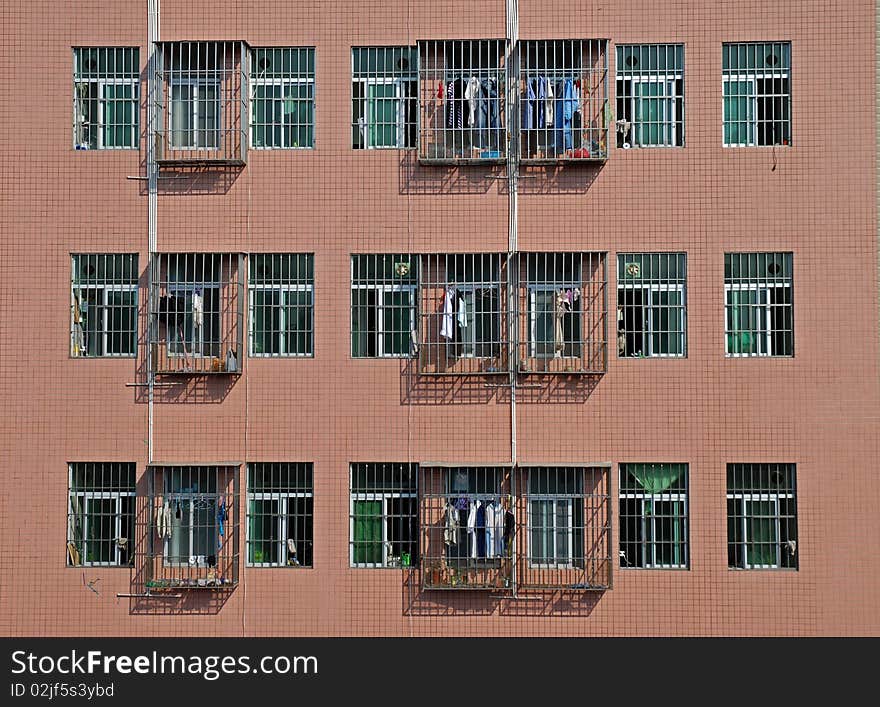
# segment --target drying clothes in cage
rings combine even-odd
[[[453,314],[455,310],[456,296],[455,288],[451,287],[447,287],[444,295],[441,320],[440,336],[451,341],[454,337],[454,331]]]
[[[471,127],[475,126],[477,111],[477,104],[480,97],[481,89],[480,81],[475,76],[471,76],[468,80],[465,90],[464,96],[468,103],[468,117],[467,124]]]
[[[476,556],[479,558],[486,558],[486,538],[485,534],[486,518],[486,509],[484,503],[478,502],[476,521]]]
[[[495,502],[494,527],[493,537],[495,543],[494,554],[499,557],[503,555],[504,551],[504,543],[503,539],[505,519],[505,511],[501,503]]]
[[[228,515],[225,501],[221,498],[217,511],[217,515],[218,535],[221,540],[224,536],[224,524],[228,519]]]
[[[464,115],[466,108],[466,101],[464,96],[466,84],[464,80],[459,78],[448,81],[446,85],[446,128],[452,130],[461,130],[464,126]]]
[[[492,559],[495,555],[495,513],[496,511],[494,503],[487,503],[485,506],[485,557]]]
[[[467,522],[467,532],[469,541],[470,553],[470,559],[477,559],[476,526],[477,508],[478,504],[475,500],[469,504],[469,508]]]
[[[192,320],[194,328],[202,329],[203,324],[203,316],[204,312],[202,291],[201,288],[197,288],[191,298]]]
[[[497,151],[501,144],[501,135],[499,117],[499,100],[497,87],[495,79],[481,79],[480,84],[480,91],[476,109],[476,134],[473,140],[478,147],[486,147]]]
[[[444,543],[449,546],[455,545],[459,545],[459,512],[452,503],[447,503],[445,511],[444,534]]]
[[[515,532],[515,517],[513,513],[509,508],[504,514],[503,537],[504,550],[508,555],[510,552]]]
[[[564,350],[565,345],[563,319],[567,311],[570,311],[570,306],[563,290],[558,290],[554,298],[554,345],[555,355],[561,356]]]
[[[170,539],[172,534],[172,516],[170,504],[167,500],[163,504],[158,507],[156,511],[156,520],[157,534],[160,539]]]
[[[554,129],[555,135],[554,143],[557,154],[573,148],[573,139],[572,124],[575,113],[578,109],[578,103],[572,78],[567,78],[557,84],[557,94],[555,104]]]
[[[554,93],[552,84],[545,76],[529,78],[526,82],[526,99],[523,103],[522,114],[522,128],[526,130],[534,130],[552,126],[553,122],[553,101]]]
[[[458,295],[457,310],[458,311],[457,318],[458,326],[462,329],[466,329],[468,325],[467,312],[467,305],[466,300],[463,294],[459,293]]]

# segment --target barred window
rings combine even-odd
[[[419,278],[419,256],[411,254],[378,254],[374,255],[353,255],[351,259],[352,274],[351,313],[352,356],[356,358],[408,356],[414,347],[417,325],[417,293]]]
[[[684,46],[680,44],[649,44],[645,45],[618,45],[616,58],[617,86],[617,131],[619,148],[683,146],[684,142]]]
[[[69,488],[67,562],[68,566],[128,566],[134,563],[134,521],[136,464],[132,463],[107,462],[103,463],[69,463]]]
[[[352,143],[353,149],[412,148],[416,147],[417,129],[417,70],[418,60],[416,47],[353,47],[352,52]]]
[[[686,253],[619,253],[618,261],[618,356],[623,357],[678,357],[686,355]]]
[[[688,466],[684,464],[620,464],[620,517],[621,567],[644,568],[687,568],[688,561]]]
[[[792,289],[793,253],[728,253],[724,255],[725,262],[726,355],[731,356],[793,356],[793,308]]]
[[[529,564],[533,567],[582,567],[584,562],[584,495],[583,470],[571,468],[565,469],[530,469],[528,483]]]
[[[77,357],[127,357],[136,355],[137,323],[137,270],[138,256],[134,254],[75,254],[71,256],[72,268],[71,291],[71,355]]]
[[[418,531],[417,486],[418,465],[405,463],[352,463],[350,469],[350,562],[353,567],[412,567],[418,560]]]
[[[139,144],[139,49],[119,47],[78,47],[73,49],[74,71],[74,146],[77,150],[93,149],[137,149]]]
[[[723,146],[762,146],[791,144],[791,42],[759,43],[724,43],[722,49],[723,115]]]
[[[314,148],[315,74],[315,49],[311,47],[287,47],[283,48],[256,48],[252,50],[251,73],[251,145],[255,148]]]
[[[311,567],[313,563],[313,467],[311,463],[248,463],[248,508],[247,561],[249,566],[272,567]]]
[[[728,566],[732,569],[798,569],[797,541],[796,466],[792,464],[727,464]]]
[[[250,256],[249,291],[250,356],[313,356],[314,258],[312,254],[254,254]]]

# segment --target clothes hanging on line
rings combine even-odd
[[[191,301],[193,327],[200,329],[203,325],[203,298],[199,289],[192,296]]]
[[[456,292],[454,287],[447,287],[444,296],[441,320],[440,336],[451,341],[454,337],[454,332],[453,315],[455,306]]]
[[[452,503],[447,503],[445,511],[444,538],[444,543],[448,546],[459,545],[459,512]]]

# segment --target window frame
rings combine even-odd
[[[367,336],[376,336],[376,355],[352,356],[357,359],[386,358],[413,358],[412,333],[417,331],[418,323],[418,310],[417,301],[419,284],[405,284],[369,283],[357,284],[352,280],[351,287],[352,293],[356,290],[371,291],[376,293],[376,305],[356,303],[352,301],[351,305],[353,325],[354,312],[357,308],[374,306],[376,311],[377,331],[367,332]],[[384,314],[387,307],[394,309],[394,305],[385,305],[384,294],[397,294],[403,292],[409,292],[410,323],[408,333],[410,344],[406,353],[389,353],[385,351],[385,336],[397,334],[401,332],[386,332],[384,326],[385,318]],[[354,336],[353,326],[349,336]]]
[[[415,513],[412,520],[418,521],[417,492],[385,491],[357,492],[351,489],[349,503],[349,564],[350,568],[385,569],[396,569],[400,566],[389,564],[390,552],[392,543],[390,539],[389,524],[395,521],[389,502],[396,499],[409,499],[413,501]],[[374,502],[379,500],[382,504],[382,508],[380,520],[382,532],[381,547],[382,559],[380,563],[364,562],[357,562],[355,558],[356,548],[354,536],[356,516],[355,507],[355,502]],[[413,545],[417,545],[417,536],[411,540]]]
[[[687,358],[686,289],[686,283],[682,282],[667,283],[653,282],[645,284],[622,285],[618,282],[618,292],[640,290],[648,295],[641,306],[643,326],[641,334],[648,350],[640,355],[620,356],[618,352],[618,358],[630,359],[647,358]],[[681,311],[681,328],[678,332],[658,330],[654,328],[654,319],[657,315],[656,311],[664,308],[671,309],[669,305],[653,304],[653,295],[662,292],[679,292],[681,300],[681,304],[675,307]],[[654,353],[654,336],[660,336],[665,333],[670,336],[680,336],[682,353]]]
[[[133,548],[129,548],[129,562],[124,564],[121,560],[122,548],[115,542],[115,538],[121,538],[123,518],[125,512],[123,508],[123,497],[131,498],[131,525],[134,526],[134,506],[135,490],[127,491],[74,491],[68,488],[68,518],[82,517],[82,552],[79,564],[73,565],[68,562],[67,567],[130,567],[133,563],[134,554]],[[87,560],[90,540],[88,531],[90,522],[89,502],[96,500],[111,500],[115,501],[114,520],[114,538],[98,540],[97,543],[106,542],[112,543],[114,560],[108,562],[92,561]],[[68,521],[68,543],[76,543],[76,537],[71,533],[72,527]],[[78,515],[74,508],[73,497],[77,497],[81,510]],[[98,510],[97,515],[103,515]]]
[[[250,111],[249,148],[257,150],[306,150],[315,148],[316,136],[316,122],[315,118],[316,106],[315,94],[316,84],[314,71],[311,76],[293,76],[251,77],[250,98]],[[310,104],[311,118],[310,122],[285,125],[283,118],[280,124],[281,144],[263,145],[257,145],[254,138],[256,129],[260,126],[267,131],[275,127],[275,122],[268,122],[258,123],[256,119],[257,103],[261,101],[270,105],[277,101],[282,103],[286,100],[306,101]],[[311,145],[286,144],[285,131],[287,127],[293,129],[311,128]],[[297,97],[288,99],[284,98],[285,88],[290,87],[308,86],[310,90],[307,99]],[[256,97],[257,87],[278,86],[281,90],[280,98],[270,97]]]
[[[683,147],[685,141],[679,140],[677,126],[679,120],[676,108],[677,101],[684,101],[684,90],[680,96],[677,87],[677,81],[684,81],[684,73],[663,71],[655,75],[643,76],[617,75],[616,79],[617,97],[618,101],[626,101],[629,105],[630,114],[633,118],[628,133],[628,142],[631,148],[658,148]],[[659,128],[669,140],[665,142],[638,142],[631,136],[639,134],[639,128],[645,125],[642,121],[636,121],[638,103],[642,100],[659,100],[663,106],[664,116],[660,121]],[[660,96],[638,96],[635,87],[642,84],[662,84],[666,92]],[[620,88],[621,84],[629,84],[629,94],[624,93],[621,97]],[[682,124],[684,119],[682,111]]]
[[[223,130],[223,121],[220,77],[183,77],[175,75],[169,80],[168,97],[168,124],[169,146],[170,150],[182,150],[214,152],[219,151]],[[175,110],[174,88],[179,86],[188,86],[195,89],[186,100],[182,101],[184,105],[191,104],[190,118],[193,126],[191,129],[177,130],[173,127]],[[209,102],[201,98],[199,88],[211,86],[215,89],[215,97],[211,102],[216,106],[216,126],[212,128],[198,128],[199,115],[199,104]],[[213,135],[214,144],[210,146],[198,146],[198,134]],[[175,143],[174,137],[182,131],[188,139],[182,144]]]
[[[314,358],[314,335],[315,331],[314,320],[314,280],[310,283],[296,282],[285,283],[280,281],[269,284],[262,283],[256,284],[249,281],[248,286],[248,356],[256,358]],[[279,309],[279,326],[276,332],[263,331],[263,336],[272,337],[277,336],[278,353],[254,352],[256,314],[255,295],[256,291],[265,292],[279,292],[279,300],[278,304],[261,305],[266,309]],[[311,325],[308,331],[308,348],[307,353],[286,352],[287,336],[292,333],[297,336],[300,332],[290,332],[287,327],[287,308],[292,307],[301,307],[301,305],[292,305],[287,303],[287,294],[305,292],[309,294],[309,302],[304,307],[310,313]]]
[[[287,545],[290,517],[291,499],[311,499],[314,503],[314,491],[252,491],[248,489],[247,495],[248,509],[248,516],[246,526],[245,549],[247,566],[255,568],[270,568],[309,567],[313,565],[302,565],[297,558],[297,564],[293,565],[289,564],[290,556]],[[278,501],[278,509],[274,516],[273,522],[278,533],[278,539],[274,541],[261,538],[260,542],[275,545],[275,560],[268,562],[258,562],[251,560],[251,542],[257,540],[251,536],[250,522],[251,516],[251,505],[252,501]],[[314,519],[314,507],[310,516]]]
[[[530,569],[563,569],[572,570],[578,568],[574,554],[574,502],[575,498],[561,494],[530,494],[528,498],[527,519],[527,556]],[[568,546],[567,557],[565,561],[557,562],[535,562],[535,551],[533,545],[533,535],[536,531],[547,540],[548,536],[553,547],[552,554],[553,559],[560,557],[557,541],[559,532],[557,523],[558,519],[557,510],[558,504],[564,504],[566,509],[566,518],[567,524],[562,531],[566,535]],[[551,504],[553,524],[552,528],[545,526],[536,526],[533,520],[535,516],[532,508],[535,503],[544,505]],[[583,502],[583,495],[579,498]]]
[[[205,295],[206,291],[211,290],[216,292],[216,300],[219,304],[222,300],[223,283],[218,281],[201,282],[197,283],[169,281],[167,285],[168,294],[175,296],[183,295],[184,301],[189,303],[188,311],[182,315],[185,319],[183,327],[184,336],[183,340],[177,336],[178,332],[176,328],[169,330],[167,352],[168,358],[216,358],[213,353],[204,353],[205,345],[205,324],[198,328],[198,341],[194,336],[196,330],[192,318],[192,296],[197,288],[201,290],[203,302],[207,299]],[[213,317],[215,321],[210,326],[214,332],[222,330],[222,312],[218,311],[209,310],[202,313],[204,318]],[[188,328],[191,334],[190,338],[185,337]],[[187,353],[186,346],[192,347]]]
[[[418,77],[417,72],[409,77],[402,75],[398,77],[352,77],[352,88],[353,115],[359,112],[358,120],[363,119],[363,123],[353,123],[352,127],[356,127],[361,133],[363,147],[352,147],[357,150],[372,150],[399,149],[416,150],[417,137],[410,146],[407,143],[406,100],[418,101]],[[385,145],[371,144],[370,136],[369,103],[371,99],[368,94],[369,87],[378,85],[395,85],[395,96],[391,99],[395,104],[396,123],[395,128],[396,137],[394,145]],[[354,84],[362,85],[363,94],[361,98],[357,98],[354,94]],[[413,95],[407,95],[406,88],[409,83],[412,87]],[[414,128],[418,131],[418,119]]]
[[[792,282],[767,282],[731,283],[725,282],[725,356],[729,358],[793,358],[793,345],[791,354],[778,353],[773,350],[773,337],[777,330],[772,325],[772,315],[773,305],[770,301],[770,291],[774,289],[788,289],[791,294],[793,289]],[[763,331],[737,330],[729,329],[727,325],[729,312],[732,308],[746,306],[764,310],[760,315],[764,325]],[[743,331],[758,335],[764,340],[765,352],[749,353],[738,353],[730,351],[730,336]],[[732,292],[747,292],[759,292],[759,298],[764,300],[755,304],[735,304],[730,301]],[[790,306],[793,316],[793,302]]]
[[[470,293],[472,300],[472,314],[468,320],[469,326],[465,328],[468,332],[468,339],[454,342],[447,342],[447,346],[453,347],[460,346],[456,358],[478,359],[495,358],[498,353],[477,354],[478,347],[496,347],[500,350],[504,345],[504,334],[501,330],[501,316],[504,312],[499,283],[489,282],[454,282],[452,284],[458,293]],[[481,309],[479,316],[490,316],[493,337],[496,333],[498,338],[482,339],[476,339],[476,319],[478,315],[476,307],[476,294],[482,290],[490,290],[494,292],[494,298],[498,305],[497,309],[486,311]],[[454,312],[453,316],[454,320],[458,315]]]
[[[75,347],[73,340],[71,344],[71,356],[75,358],[135,358],[137,354],[137,300],[138,288],[137,284],[130,285],[114,284],[90,283],[72,285],[71,296],[71,335],[75,338],[75,331],[74,300],[76,296],[75,290],[79,291],[82,300],[82,291],[100,291],[100,303],[95,305],[102,308],[101,324],[100,329],[94,332],[100,335],[101,353],[93,355],[77,355],[72,352]],[[135,329],[131,332],[111,332],[109,328],[110,308],[115,306],[122,308],[127,307],[132,309],[132,319]],[[130,353],[108,353],[108,338],[118,334],[121,335],[131,333],[134,338],[134,345]],[[135,301],[130,305],[115,305],[108,303],[108,293],[132,293]]]
[[[162,556],[164,567],[176,568],[193,566],[198,567],[207,566],[207,557],[213,553],[203,554],[192,554],[195,548],[198,532],[210,530],[214,539],[214,555],[218,551],[216,538],[218,526],[216,520],[216,511],[217,501],[224,496],[220,492],[171,492],[164,495],[168,503],[185,504],[187,516],[186,523],[182,517],[177,528],[177,533],[172,533],[171,537],[163,541]],[[210,503],[209,510],[211,511],[210,524],[197,526],[195,514],[197,501],[206,501]],[[186,547],[189,551],[188,555],[172,552],[172,540],[183,528],[187,528]],[[185,557],[197,559],[195,563],[188,561],[173,561],[172,557],[180,560]]]
[[[562,356],[555,356],[554,339],[539,341],[537,334],[538,318],[544,316],[555,317],[555,313],[552,307],[544,311],[539,311],[537,307],[537,293],[545,293],[554,298],[558,289],[574,289],[581,288],[581,283],[574,283],[554,284],[528,283],[526,286],[528,294],[528,330],[529,334],[528,349],[528,356],[535,359],[550,360],[555,358],[566,359],[582,359],[583,335],[582,309],[573,307],[570,312],[566,312],[563,321],[563,332],[566,319],[571,322],[572,333],[578,335],[564,341]],[[538,348],[550,346],[551,353],[539,353]],[[576,324],[581,331],[573,331]],[[565,353],[570,347],[573,353]]]

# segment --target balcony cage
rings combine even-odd
[[[144,588],[149,592],[186,589],[228,590],[237,586],[239,575],[239,466],[226,464],[201,466],[179,465],[148,466],[146,506],[140,516],[140,525],[145,536],[139,546],[144,548],[143,570]]]
[[[420,326],[418,352],[420,373],[436,375],[451,374],[502,374],[508,372],[508,347],[507,286],[504,276],[504,254],[438,254],[422,255],[419,282]]]
[[[240,374],[243,362],[243,258],[241,254],[166,253],[153,255],[151,261],[149,311],[149,325],[151,368],[156,374]]]
[[[420,467],[419,496],[419,533],[422,586],[426,589],[512,591],[511,535],[507,533],[505,545],[504,518],[511,507],[510,468],[502,466],[472,467],[441,467],[428,464]],[[497,511],[502,519],[499,527],[495,515]]]
[[[526,164],[601,162],[608,157],[608,131],[611,120],[611,108],[608,96],[608,78],[607,39],[577,39],[573,40],[555,40],[523,41],[518,44],[519,58],[520,161]]]
[[[606,590],[612,588],[611,507],[610,502],[609,469],[601,467],[559,467],[536,466],[516,468],[514,487],[520,491],[514,503],[517,532],[514,557],[517,590]]]
[[[587,374],[603,374],[607,369],[607,278],[605,254],[596,252],[576,252],[572,253],[519,253],[519,285],[517,292],[518,367],[521,373]]]
[[[177,41],[157,43],[153,96],[156,159],[159,165],[215,165],[244,166],[247,158],[247,124],[249,47],[244,41]]]
[[[505,41],[496,39],[481,40],[423,40],[418,42],[419,56],[419,160],[424,163],[445,164],[474,164],[501,163],[507,160],[505,71],[504,64]]]

